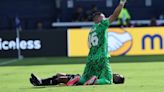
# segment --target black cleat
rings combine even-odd
[[[38,78],[32,73],[31,75],[30,82],[32,85],[37,86],[41,86],[41,80]]]
[[[31,84],[34,86],[36,86],[36,85],[32,79],[31,77],[30,79],[29,79]]]

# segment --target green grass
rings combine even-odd
[[[73,86],[69,87],[65,86],[54,86],[38,87],[34,87],[30,84],[28,78],[29,80],[30,73],[34,73],[40,77],[43,78],[50,76],[58,72],[73,73],[82,73],[85,65],[85,58],[72,58],[60,57],[38,58],[29,58],[9,64],[2,66],[0,66],[0,91],[3,92],[161,92],[164,88],[164,57],[162,56],[126,56],[122,57],[114,57],[111,59],[111,63],[113,71],[120,73],[124,75],[126,79],[125,84],[121,85],[106,85],[84,86]],[[0,63],[5,61],[10,59],[0,59]]]

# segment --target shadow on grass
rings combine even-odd
[[[22,88],[19,89],[44,89],[49,88],[47,89],[52,88],[65,88],[78,87],[89,87],[93,86],[91,87],[102,86],[110,86],[108,84],[104,85],[92,85],[88,86],[82,85],[71,86],[67,86],[64,84],[58,84],[60,85],[56,85],[42,86],[34,86]],[[118,85],[123,85],[121,84],[117,84]],[[115,84],[113,84],[113,85],[117,85]]]
[[[87,57],[77,57],[79,58],[75,57],[77,58],[73,57],[75,58],[61,57],[42,57],[40,58],[26,58],[22,60],[15,62],[4,65],[0,65],[3,66],[26,66],[41,65],[55,65],[70,64],[85,64],[86,58]],[[157,55],[159,56],[155,55],[157,56],[151,55],[152,56],[148,55],[150,56],[121,56],[113,57],[110,59],[110,63],[138,63],[153,62],[151,63],[156,62],[164,62],[164,55]]]
[[[63,84],[59,84],[61,85],[55,85],[43,86],[34,86],[22,88],[19,89],[40,89],[53,88],[61,88],[65,87],[63,88],[68,87],[82,87],[84,85],[74,86],[67,86]]]

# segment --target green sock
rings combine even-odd
[[[96,85],[101,85],[108,84],[112,84],[112,82],[104,78],[100,78],[102,79],[97,79],[96,81]]]
[[[82,76],[78,82],[79,85],[83,85],[86,81]]]

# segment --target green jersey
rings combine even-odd
[[[108,52],[108,48],[107,33],[108,27],[110,24],[108,19],[104,19],[106,20],[102,20],[99,24],[95,24],[92,28],[89,34],[88,40],[89,44],[90,50],[88,57],[88,59],[92,60],[96,60],[103,57],[106,58],[110,57],[109,56]]]
[[[85,83],[85,82],[93,76],[96,76],[98,78],[96,82],[96,84],[111,84],[112,82],[112,72],[109,62],[108,46],[107,35],[107,31],[108,27],[110,24],[108,19],[104,19],[106,20],[102,20],[99,24],[95,24],[92,28],[89,34],[88,40],[89,42],[90,50],[87,60],[85,69],[81,78],[79,82],[81,84]]]

